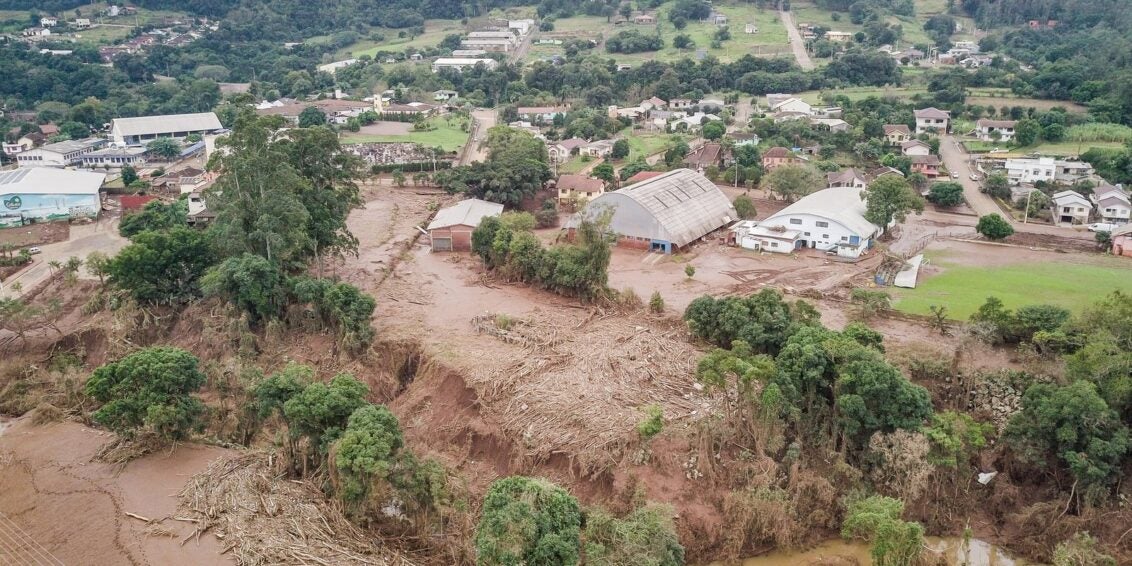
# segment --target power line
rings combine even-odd
[[[17,524],[0,511],[0,556],[6,553],[13,559],[17,558],[19,550],[27,550],[25,565],[29,564],[53,566],[61,566],[65,564],[36,541]]]

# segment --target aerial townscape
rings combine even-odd
[[[1118,0],[0,0],[0,565],[761,566],[1113,566],[1132,563],[1132,59],[1132,5]]]

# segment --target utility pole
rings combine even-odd
[[[1027,196],[1024,217],[1024,224],[1028,224],[1029,209],[1030,205],[1030,200],[1033,193],[1036,189],[1031,189],[1027,192]]]

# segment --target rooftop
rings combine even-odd
[[[54,194],[58,195],[79,194],[97,194],[105,179],[105,174],[92,172],[67,170],[42,167],[36,167],[0,172],[0,194]]]
[[[601,193],[604,189],[604,182],[600,179],[592,178],[582,175],[565,174],[560,176],[557,181],[556,186],[559,190],[569,190],[577,192],[590,193]]]
[[[860,235],[867,237],[877,232],[879,228],[864,218],[866,205],[861,195],[861,189],[853,187],[840,187],[821,190],[806,196],[763,221],[760,225],[768,227],[776,225],[775,220],[780,220],[792,215],[807,214],[831,219]]]
[[[49,151],[61,154],[65,154],[77,151],[82,151],[105,144],[105,140],[98,138],[89,138],[82,140],[68,140],[45,145],[37,149]]]
[[[945,119],[950,118],[950,113],[933,107],[927,107],[929,108],[915,110],[914,114],[916,118]]]
[[[428,230],[463,225],[477,227],[483,218],[501,214],[504,208],[502,204],[494,203],[472,198],[464,200],[452,206],[439,210],[434,219],[428,226]]]
[[[112,129],[118,133],[125,136],[147,135],[163,133],[203,131],[219,130],[224,128],[214,112],[183,114],[114,119],[112,123]]]

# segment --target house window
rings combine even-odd
[[[789,223],[793,225],[801,225],[803,220],[799,219],[791,219],[790,218]]]
[[[829,235],[827,234],[823,234],[822,237],[824,240],[828,240],[829,239]]]
[[[848,241],[848,237],[846,236],[842,236],[841,239],[841,241]]]
[[[778,243],[776,242],[771,242],[770,245],[770,247],[778,247]]]
[[[819,221],[815,223],[816,227],[828,227],[830,223],[823,221]]]
[[[809,232],[804,232],[805,237],[806,236],[810,236],[812,234]]]

